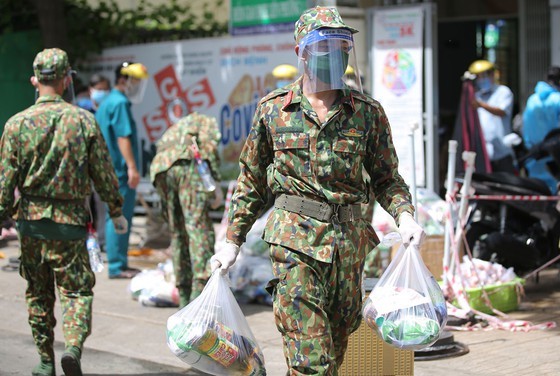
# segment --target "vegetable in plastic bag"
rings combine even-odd
[[[447,312],[445,299],[440,286],[424,264],[417,248],[412,245],[405,249],[402,245],[370,294],[363,309],[363,315],[366,322],[385,342],[395,347],[408,350],[418,350],[429,346],[436,342],[447,321]]]
[[[200,295],[188,305],[170,317],[167,322],[167,342],[169,347],[176,356],[193,367],[210,374],[222,376],[261,376],[266,375],[263,355],[233,294],[230,289],[226,276],[218,271],[214,272]]]

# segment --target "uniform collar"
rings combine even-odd
[[[285,97],[284,104],[282,109],[285,110],[289,106],[293,104],[301,104],[303,95],[302,87],[302,83],[303,77],[301,77],[293,83],[288,86],[288,92]],[[340,89],[340,93],[341,93],[335,103],[335,104],[339,103],[343,105],[349,107],[353,113],[355,110],[354,97],[350,89]]]
[[[64,102],[64,101],[60,95],[42,95],[44,96],[40,96],[36,101],[36,104],[47,102]]]
[[[289,106],[293,104],[300,104],[302,101],[303,93],[301,87],[302,82],[303,78],[301,77],[291,84],[287,86],[288,91],[284,100],[284,104],[282,109],[285,110]]]

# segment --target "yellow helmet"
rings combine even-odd
[[[477,75],[484,72],[491,70],[493,70],[495,67],[493,63],[489,61],[485,60],[476,60],[469,66],[468,71],[473,74]]]
[[[291,65],[287,64],[281,64],[283,65],[279,65],[273,69],[272,74],[275,78],[280,79],[292,79],[296,77],[298,73],[298,69],[295,67]]]
[[[133,64],[128,64],[122,67],[120,71],[121,74],[124,75],[130,76],[139,79],[145,79],[149,77],[149,75],[146,66],[140,63],[131,63]]]
[[[354,68],[350,65],[348,65],[345,72],[345,75],[351,75],[355,74]]]

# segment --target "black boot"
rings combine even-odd
[[[61,361],[62,368],[66,376],[82,376],[81,365],[80,361],[81,355],[81,350],[77,347],[74,346],[67,348],[62,356]]]

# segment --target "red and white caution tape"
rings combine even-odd
[[[560,196],[533,195],[470,195],[466,197],[470,200],[485,200],[506,201],[560,201]]]
[[[443,265],[446,284],[443,288],[448,301],[457,300],[460,309],[448,303],[448,314],[461,318],[468,318],[469,314],[473,313],[485,321],[488,325],[481,323],[473,324],[469,324],[462,326],[445,326],[449,330],[466,331],[499,329],[511,331],[515,332],[520,331],[527,332],[533,330],[542,330],[556,328],[556,323],[552,321],[536,324],[523,320],[509,320],[509,316],[493,307],[482,282],[473,263],[473,268],[478,277],[485,305],[489,307],[496,316],[493,316],[474,309],[470,306],[466,292],[466,286],[464,278],[460,271],[459,248],[460,240],[465,245],[465,249],[470,261],[472,261],[472,254],[463,232],[458,242],[453,232],[452,226],[450,226],[451,230],[450,237],[451,242],[450,249],[452,258],[455,262],[451,266]],[[508,200],[512,197],[521,198],[531,197],[531,201],[548,201],[551,197],[555,200],[559,200],[560,196],[525,196],[503,195],[499,196],[479,195],[473,195],[467,197],[474,200],[478,197],[492,197],[492,199],[499,199]],[[455,194],[450,195],[446,195],[446,201],[450,204],[448,208],[452,208],[455,201]],[[520,285],[516,286],[518,299],[520,299],[523,293],[523,287]],[[446,220],[451,220],[451,212],[446,212]],[[464,218],[458,218],[459,221],[464,222]]]

